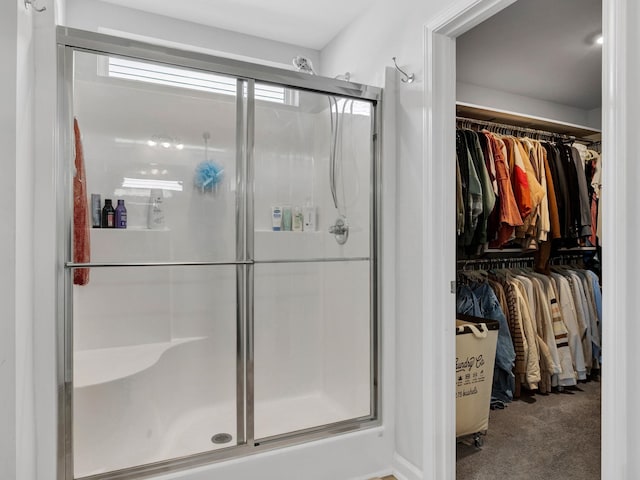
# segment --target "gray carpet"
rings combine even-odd
[[[590,381],[559,393],[544,395],[531,395],[524,391],[520,399],[511,403],[503,410],[494,410],[490,412],[489,428],[482,447],[478,449],[468,442],[457,443],[457,480],[566,480],[581,479],[596,480],[600,478],[600,382]]]

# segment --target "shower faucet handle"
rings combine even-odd
[[[349,233],[349,226],[346,221],[346,217],[340,215],[336,220],[334,225],[332,225],[328,228],[329,233],[335,235],[337,243],[341,245],[345,244],[348,239]]]

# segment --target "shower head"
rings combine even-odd
[[[293,66],[299,71],[310,74],[315,76],[315,71],[313,70],[313,66],[311,61],[307,58],[302,56],[297,56],[292,59]]]

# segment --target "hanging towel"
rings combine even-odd
[[[76,118],[74,118],[75,154],[75,173],[73,183],[74,209],[73,214],[73,259],[74,263],[88,263],[90,260],[90,245],[89,212],[87,195],[84,159],[79,126]],[[73,283],[76,285],[86,285],[89,281],[89,269],[85,268],[75,269],[73,273]]]

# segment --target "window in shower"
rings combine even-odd
[[[127,211],[127,228],[89,228],[90,258],[78,264],[73,261],[74,208],[72,182],[75,171],[73,149],[65,153],[60,220],[66,240],[64,342],[65,390],[65,480],[88,477],[104,480],[116,475],[127,478],[257,451],[295,436],[296,440],[338,426],[362,426],[376,419],[377,358],[373,102],[221,73],[86,51],[67,47],[63,58],[69,73],[69,126],[76,118],[82,142],[86,189],[82,198],[91,221],[92,194],[100,195],[101,204],[123,200]],[[155,75],[171,76],[171,81],[161,82],[104,73],[105,62]],[[211,80],[226,86],[223,91],[172,85],[178,75],[184,84]],[[154,225],[150,213],[159,196],[162,221]],[[74,273],[89,271],[87,284],[74,284]],[[263,101],[266,95],[281,95],[282,101]],[[276,222],[273,209],[279,209],[282,217]]]

